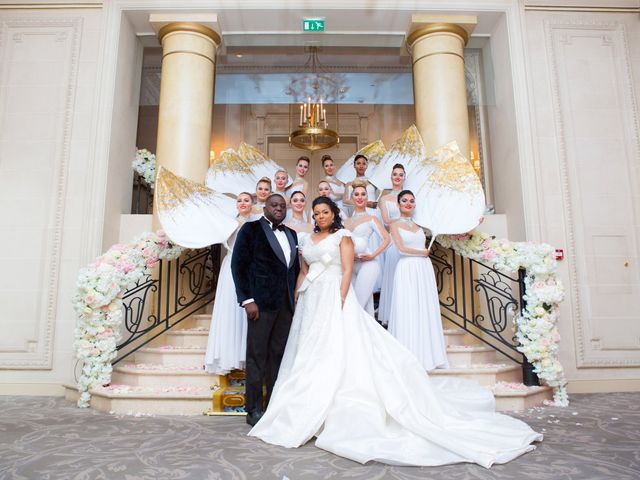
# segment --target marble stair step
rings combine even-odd
[[[495,363],[496,359],[496,351],[490,347],[479,345],[455,345],[447,347],[447,356],[450,366],[454,367],[487,363]]]
[[[493,389],[494,396],[496,401],[496,410],[501,412],[520,411],[543,405],[545,401],[551,401],[553,398],[553,390],[547,386],[535,386],[527,387],[522,384],[517,384],[512,383],[505,385],[497,384]]]
[[[219,379],[218,375],[212,374],[203,370],[201,367],[197,367],[181,365],[137,364],[127,364],[119,365],[114,366],[112,377],[112,384],[119,384],[145,387],[176,386],[183,386],[204,388],[208,388],[218,383]]]
[[[166,341],[168,345],[179,347],[191,347],[206,348],[209,334],[209,330],[202,328],[184,328],[186,329],[169,330],[166,334]]]
[[[467,334],[464,330],[460,329],[444,329],[445,342],[447,346],[465,345],[465,338]]]
[[[149,388],[133,388],[129,386],[113,385],[109,387],[103,387],[91,390],[91,397],[90,406],[97,410],[118,414],[159,415],[200,415],[212,407],[212,391],[208,388],[159,388],[155,389]],[[68,401],[76,402],[79,396],[75,386],[65,385],[66,390],[65,397]]]
[[[492,387],[499,382],[522,382],[522,371],[520,365],[496,364],[478,364],[476,365],[457,366],[444,369],[438,369],[430,372],[429,376],[440,376],[458,378],[462,378],[477,381],[481,386]]]
[[[203,328],[208,330],[210,328],[211,320],[211,314],[194,314],[184,321],[189,327],[194,328]]]
[[[202,367],[204,364],[205,348],[199,348],[177,347],[170,345],[142,348],[135,353],[135,363],[146,364],[157,364],[166,366],[175,365],[173,366]]]
[[[92,390],[91,407],[101,411],[119,414],[186,415],[199,415],[211,408],[211,390],[207,388],[197,388],[180,386],[155,388],[143,387],[138,388],[127,385],[113,385]],[[507,385],[497,385],[493,390],[496,403],[496,410],[501,412],[522,411],[538,406],[552,399],[552,389],[546,386],[532,387],[526,387],[521,384],[511,383]],[[72,385],[65,385],[65,398],[69,401],[75,403],[79,396],[76,387]]]

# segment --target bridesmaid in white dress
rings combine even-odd
[[[355,207],[352,217],[348,219],[346,226],[352,233],[355,250],[355,261],[352,282],[357,299],[366,312],[373,316],[374,312],[373,295],[376,285],[381,274],[381,263],[378,257],[386,249],[390,242],[389,235],[377,216],[371,214],[366,210],[367,198],[366,184],[354,180],[351,199]],[[378,244],[376,235],[382,238],[382,242]],[[378,246],[374,250],[373,245]]]
[[[289,206],[289,195],[287,192],[286,186],[289,178],[288,172],[284,169],[280,169],[275,172],[274,177],[274,182],[275,188],[273,193],[281,194]]]
[[[388,325],[391,306],[391,302],[393,293],[393,283],[396,265],[400,257],[396,246],[392,239],[391,243],[384,254],[384,260],[378,314],[378,321],[384,325]],[[380,198],[378,206],[383,222],[388,227],[391,223],[400,218],[400,211],[398,205],[398,193],[403,189],[405,178],[405,170],[403,164],[394,164],[391,174],[392,190]]]
[[[291,205],[291,217],[285,221],[285,225],[297,232],[299,241],[305,235],[312,233],[313,229],[312,225],[307,221],[305,207],[306,209],[306,198],[303,192],[297,191],[292,194],[290,201]]]
[[[398,249],[401,257],[397,264],[394,279],[393,294],[388,328],[389,332],[402,344],[415,355],[427,371],[448,367],[437,286],[433,267],[429,257],[430,251],[426,249],[426,239],[423,229],[412,221],[411,216],[415,208],[415,197],[411,191],[405,190],[398,195],[398,200],[401,217],[391,225],[391,234]]]
[[[327,154],[323,155],[321,160],[323,169],[325,174],[324,180],[330,184],[331,190],[330,198],[336,203],[341,210],[343,210],[343,198],[345,191],[345,184],[335,177],[335,170],[336,170],[334,162],[331,156]]]
[[[296,177],[291,185],[287,190],[290,196],[296,191],[301,191],[307,196],[309,192],[309,185],[305,177],[309,169],[310,165],[310,158],[306,156],[302,156],[298,158],[296,165]]]
[[[432,466],[472,461],[487,468],[496,463],[505,463],[535,448],[531,443],[543,438],[521,421],[495,412],[495,402],[492,392],[473,382],[449,378],[430,378],[416,358],[361,308],[351,285],[354,249],[350,231],[341,228],[337,206],[330,199],[318,198],[312,203],[317,232],[303,238],[300,244],[303,260],[297,286],[297,305],[279,374],[266,412],[249,434],[269,443],[286,447],[299,447],[317,435],[315,446],[361,463],[373,460],[394,465]]]
[[[352,192],[352,186],[355,181],[363,182],[366,184],[367,198],[367,208],[377,208],[377,190],[374,185],[370,183],[365,175],[368,165],[368,158],[364,155],[360,154],[355,157],[353,166],[356,172],[356,179],[353,181],[346,184],[345,189],[346,194],[344,200],[344,204],[352,207],[353,205],[351,198]]]
[[[220,375],[224,375],[235,369],[244,369],[246,353],[247,319],[244,308],[238,306],[235,288],[230,267],[233,248],[237,232],[245,222],[250,220],[253,203],[251,194],[244,192],[239,194],[236,201],[238,226],[236,230],[227,241],[226,246],[228,250],[221,264],[216,291],[213,311],[204,363],[205,370]]]
[[[267,199],[272,192],[272,184],[271,180],[267,177],[263,177],[258,180],[256,187],[256,191],[255,196],[256,198],[256,202],[252,210],[252,220],[256,220],[262,216],[265,203]]]
[[[318,196],[322,197],[326,197],[332,199],[336,204],[340,210],[340,216],[343,221],[348,217],[346,213],[343,209],[338,202],[337,202],[332,198],[334,195],[333,191],[332,184],[326,180],[321,180],[318,184],[317,190]]]

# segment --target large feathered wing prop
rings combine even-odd
[[[241,142],[238,149],[238,154],[242,160],[252,172],[258,181],[261,177],[266,177],[273,181],[276,172],[281,169],[284,170],[281,166],[261,152],[260,150],[253,146],[244,142]],[[288,178],[287,187],[293,182],[293,180],[290,175]]]
[[[356,155],[365,155],[368,160],[368,167],[365,176],[370,177],[382,158],[386,151],[384,144],[380,139],[363,147],[353,155],[340,167],[336,173],[336,178],[344,183],[352,182],[356,177],[356,173],[353,165]]]
[[[468,232],[477,226],[485,210],[485,197],[481,182],[469,161],[460,151],[457,142],[453,141],[436,150],[430,157],[426,157],[407,179],[404,186],[414,192],[416,199],[416,210],[414,214],[414,220],[417,224],[430,230],[433,235],[430,246],[439,234],[459,234]]]
[[[220,193],[228,193],[236,196],[242,192],[254,193],[257,180],[252,171],[241,158],[233,149],[227,149],[222,151],[219,157],[215,159],[208,171],[205,183],[208,188]]]
[[[426,151],[423,141],[415,125],[411,125],[384,155],[370,177],[369,175],[369,181],[381,191],[392,188],[391,178],[390,180],[392,169],[395,164],[401,164],[405,167],[406,178],[411,178],[413,170],[419,165],[420,160],[424,158]]]
[[[156,181],[154,202],[157,207],[158,217],[164,231],[173,242],[186,248],[200,248],[214,244],[226,242],[236,229],[239,224],[234,217],[235,207],[235,200],[225,195],[216,192],[201,184],[176,175],[169,170],[160,166],[158,172]]]

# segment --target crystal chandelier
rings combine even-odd
[[[286,93],[292,96],[293,100],[302,104],[289,106],[289,145],[311,151],[329,148],[339,143],[338,126],[338,100],[343,97],[347,90],[341,82],[342,78],[337,78],[323,71],[317,56],[318,47],[309,47],[310,56],[303,68],[311,71],[300,77],[292,79]],[[327,101],[336,103],[330,109],[335,111],[335,131],[328,122],[327,109]]]

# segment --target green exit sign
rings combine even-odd
[[[303,32],[321,32],[325,31],[325,19],[303,19]]]

